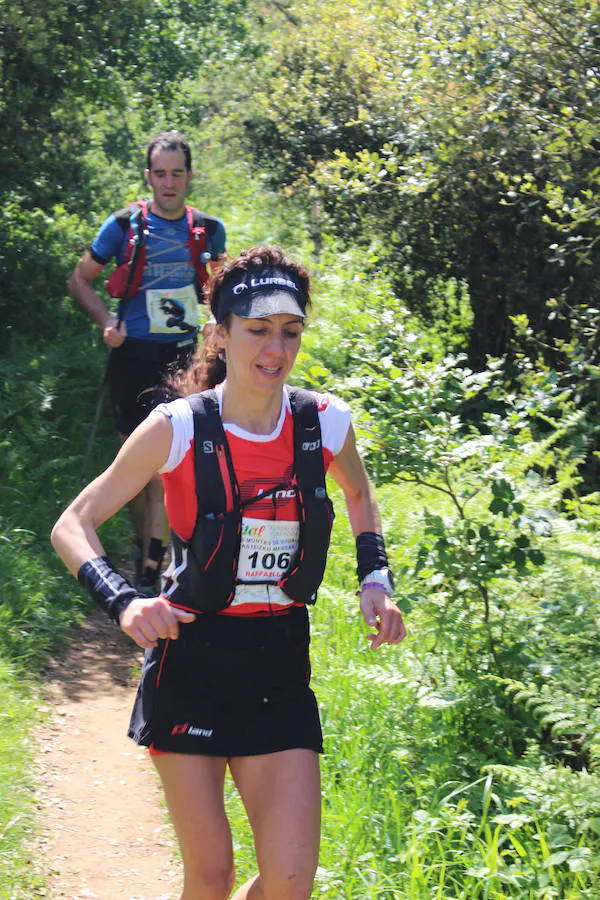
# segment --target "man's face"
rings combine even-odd
[[[186,169],[183,151],[162,149],[157,147],[153,152],[151,158],[151,168],[145,170],[145,179],[153,191],[152,211],[158,215],[168,219],[180,218],[184,211],[186,194],[193,175],[192,171]]]

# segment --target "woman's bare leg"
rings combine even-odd
[[[225,813],[223,793],[227,759],[223,757],[213,757],[169,753],[152,756],[161,778],[169,811],[176,831],[183,859],[184,873],[184,886],[181,900],[225,900],[229,897],[234,881],[233,854],[230,827]]]
[[[248,814],[254,835],[259,873],[234,893],[232,900],[306,900],[310,897],[318,859],[320,828],[320,782],[318,753],[305,749],[295,749],[260,756],[231,758],[230,764],[231,771]]]

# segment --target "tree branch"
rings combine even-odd
[[[295,16],[281,3],[276,0],[268,0],[268,5],[275,7],[290,23],[297,27],[299,27],[301,24],[300,20]]]

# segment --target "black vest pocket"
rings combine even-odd
[[[235,590],[237,558],[241,529],[241,516],[239,510],[235,510],[221,515],[209,515],[198,520],[192,539],[188,544],[182,544],[182,550],[187,552],[187,564],[178,577],[179,588],[184,593],[187,600],[185,605],[197,610],[212,612],[224,609],[232,602]]]

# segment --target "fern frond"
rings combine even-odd
[[[552,817],[555,821],[564,818],[574,830],[580,832],[587,827],[586,821],[600,815],[600,775],[586,771],[577,772],[567,768],[545,765],[535,768],[528,766],[486,765],[482,771],[491,773],[500,780],[512,784],[518,788],[524,802],[528,803],[537,816],[541,813]],[[523,812],[527,808],[521,804],[520,808]]]
[[[576,752],[588,751],[590,758],[590,767],[600,764],[600,757],[597,752],[600,741],[600,724],[595,710],[586,700],[561,690],[550,684],[544,684],[540,687],[534,684],[526,685],[520,681],[494,676],[487,676],[511,697],[512,702],[521,706],[529,712],[543,729],[548,729],[552,738],[576,742]]]

